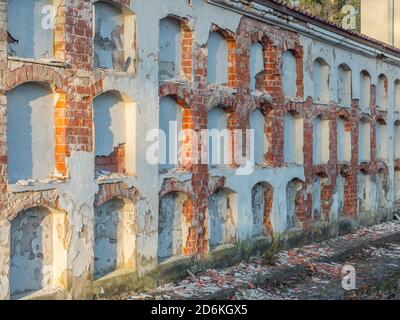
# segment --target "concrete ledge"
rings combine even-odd
[[[17,296],[12,298],[12,300],[65,300],[67,297],[67,289],[60,289],[56,288],[54,289],[50,289],[40,290],[31,294],[25,296],[21,296],[20,298]]]
[[[116,271],[97,280],[93,284],[94,299],[99,298],[107,298],[118,295],[122,292],[126,292],[132,290],[138,290],[150,288],[154,287],[156,284],[151,278],[145,277],[139,277],[138,273],[132,270],[121,269]]]
[[[166,282],[175,281],[184,277],[188,275],[187,270],[192,270],[192,267],[195,262],[194,257],[189,257],[180,256],[176,257],[173,257],[161,263],[154,272],[153,272],[148,276],[152,276],[159,282]]]

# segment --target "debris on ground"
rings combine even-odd
[[[263,264],[262,258],[253,257],[248,261],[239,263],[231,267],[219,269],[209,269],[194,275],[188,269],[188,277],[176,283],[167,283],[155,289],[140,293],[130,293],[118,299],[140,300],[153,299],[159,300],[180,299],[205,299],[276,300],[309,299],[395,299],[400,296],[400,224],[397,220],[368,228],[361,229],[354,233],[320,243],[316,243],[302,247],[278,253],[277,257],[272,265]],[[342,287],[343,273],[343,267],[348,265],[354,266],[356,273],[357,290],[347,291]],[[397,241],[386,241],[387,237],[399,234]],[[393,284],[389,290],[385,280]],[[381,284],[384,290],[380,290]]]

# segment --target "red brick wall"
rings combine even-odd
[[[220,32],[228,42],[228,86],[237,89],[237,94],[226,93],[226,88],[211,89],[207,82],[207,58],[204,48],[194,42],[193,32],[185,19],[178,19],[182,28],[182,65],[183,73],[190,83],[164,83],[160,88],[160,96],[172,96],[183,109],[183,129],[193,129],[198,133],[203,129],[207,129],[207,113],[211,107],[223,105],[228,113],[228,128],[246,130],[249,126],[249,113],[255,109],[260,109],[266,120],[265,130],[270,147],[265,156],[265,164],[271,167],[284,167],[284,117],[287,112],[295,112],[304,119],[304,187],[296,196],[296,214],[299,221],[306,227],[311,223],[312,195],[307,189],[316,175],[324,175],[329,180],[323,187],[320,196],[324,203],[323,210],[325,217],[329,214],[332,196],[336,191],[336,176],[341,173],[345,178],[344,212],[347,217],[355,217],[357,212],[357,174],[361,168],[358,162],[358,120],[361,116],[357,101],[353,101],[351,111],[339,111],[334,103],[327,105],[315,105],[310,97],[301,102],[285,101],[282,92],[282,53],[290,49],[296,57],[297,95],[302,98],[304,93],[303,72],[303,51],[297,34],[245,17],[241,22],[237,30],[224,30],[214,25],[211,30]],[[59,97],[55,107],[56,167],[59,172],[68,174],[67,159],[75,151],[93,152],[92,99],[103,91],[103,80],[92,71],[93,52],[92,5],[90,1],[66,1],[59,7],[56,20],[55,47],[55,57],[66,62],[66,66],[44,65],[24,62],[23,66],[13,67],[6,61],[6,21],[0,21],[0,211],[5,209],[7,196],[6,171],[7,160],[6,145],[6,107],[5,92],[26,81],[44,81],[54,84]],[[213,177],[209,177],[208,164],[190,164],[185,160],[181,168],[192,173],[189,194],[190,200],[184,203],[184,215],[190,223],[188,240],[184,250],[184,254],[196,254],[201,258],[208,250],[206,209],[208,197],[212,192]],[[316,166],[312,163],[312,120],[321,113],[330,121],[330,159],[327,164]],[[257,81],[257,89],[265,93],[265,97],[251,96],[249,64],[250,47],[255,41],[263,45],[265,71]],[[346,116],[346,130],[351,131],[352,157],[349,163],[337,164],[337,117]],[[376,174],[376,159],[375,124],[378,119],[386,119],[386,113],[376,111],[375,100],[375,87],[372,86],[371,113],[371,161],[363,165],[371,175]],[[125,174],[124,146],[120,146],[108,157],[96,158],[96,168]],[[108,198],[120,194],[125,195],[126,191],[121,192],[120,187],[112,184],[101,188],[102,198]],[[269,193],[266,197],[266,224],[272,208],[272,197]],[[195,153],[189,148],[185,156],[196,154],[199,158],[207,146],[200,146]],[[178,186],[174,183],[165,183],[160,193],[171,191]],[[0,14],[5,12],[6,1],[0,0]],[[114,1],[123,5],[130,5],[130,0]],[[190,147],[190,140],[184,145]],[[233,143],[230,150],[235,151]]]
[[[264,193],[264,225],[265,235],[267,236],[271,236],[273,231],[271,220],[271,216],[273,205],[273,201],[274,191],[272,187],[268,187]]]
[[[0,19],[0,213],[4,210],[6,206],[7,175],[7,146],[6,133],[7,129],[6,124],[6,112],[7,104],[6,106],[5,86],[4,81],[7,68],[7,63],[6,59],[7,55],[7,19]],[[6,12],[7,2],[3,0],[0,3],[0,16],[5,16]]]
[[[113,151],[110,155],[106,156],[97,156],[95,160],[95,170],[97,171],[99,170],[110,171],[110,173],[116,173],[122,175],[126,174],[125,159],[125,144],[115,147]]]
[[[184,85],[173,83],[164,83],[160,89],[160,97],[169,95],[188,103],[191,111],[191,117],[184,117],[184,127],[191,127],[198,132],[202,129],[207,129],[207,111],[215,106],[222,105],[228,113],[228,128],[247,130],[250,112],[256,108],[260,108],[267,121],[266,130],[271,146],[271,151],[266,156],[267,164],[279,167],[283,162],[283,117],[285,110],[282,94],[281,73],[281,67],[278,62],[283,49],[294,49],[298,54],[298,63],[297,70],[302,70],[302,51],[298,43],[298,38],[296,34],[276,29],[271,26],[245,18],[244,18],[235,34],[214,26],[211,31],[220,31],[228,42],[229,48],[229,81],[228,85],[237,88],[237,93],[234,97],[228,96],[224,90],[209,90],[207,83],[207,57],[202,49],[195,44],[191,50],[193,54],[193,83],[190,92]],[[190,240],[185,249],[186,253],[196,253],[199,257],[203,256],[208,250],[206,211],[208,197],[212,192],[209,187],[210,179],[207,164],[196,164],[191,167],[192,177],[191,213],[197,227],[191,231],[189,236]],[[250,95],[249,54],[251,43],[259,40],[264,46],[266,70],[263,81],[259,83],[259,89],[273,95],[273,105],[268,104],[261,98]],[[267,194],[266,199],[266,229],[270,230],[269,216],[272,205],[272,194]],[[297,91],[300,95],[303,91],[302,74],[298,76]],[[169,187],[165,186],[162,191],[165,193],[171,191]],[[186,46],[183,51],[191,51]],[[273,43],[267,39],[275,39]],[[231,150],[235,150],[233,144]]]

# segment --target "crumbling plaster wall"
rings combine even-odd
[[[65,213],[41,207],[36,207],[27,210],[19,214],[11,223],[10,291],[11,296],[22,296],[31,292],[47,288],[65,287],[66,283],[67,253],[68,244],[67,231],[69,228]]]
[[[312,76],[311,67],[312,59],[320,55],[333,69],[342,63],[346,63],[350,68],[352,72],[352,86],[353,98],[362,101],[361,95],[360,74],[364,69],[370,73],[372,85],[376,86],[380,74],[385,74],[388,79],[388,100],[387,102],[388,108],[386,116],[388,125],[387,132],[387,141],[392,141],[393,133],[393,121],[398,115],[394,113],[395,97],[395,82],[399,75],[399,71],[398,67],[393,67],[389,64],[382,63],[380,60],[374,58],[366,52],[361,54],[352,53],[337,47],[335,48],[328,43],[320,42],[316,43],[302,36],[302,43],[306,50],[307,54],[304,60],[305,66],[305,96],[312,96],[312,88],[310,80]],[[330,73],[330,83],[331,95],[337,92],[337,78],[339,75]],[[363,107],[359,112],[361,117],[361,111],[374,115],[375,111],[369,105],[368,108]],[[393,157],[392,148],[388,148],[388,165]],[[370,130],[373,130],[373,125]]]
[[[135,235],[136,227],[134,205],[129,200],[115,198],[108,201],[95,209],[94,234],[94,277],[99,278],[120,269],[128,269],[135,270],[136,257],[135,246]]]
[[[188,199],[187,194],[173,192],[161,197],[160,202],[159,216],[158,249],[158,259],[161,261],[174,256],[182,255],[183,249],[186,245],[188,232],[183,210],[185,203]]]
[[[25,58],[45,59],[52,58],[54,54],[53,46],[54,42],[54,29],[51,23],[51,18],[49,15],[53,6],[58,7],[60,0],[10,0],[8,3],[8,12],[9,26],[8,30],[10,34],[16,41],[9,44],[9,53],[12,55]],[[31,33],[26,30],[35,30],[34,37],[30,37]]]
[[[94,63],[95,67],[106,69],[111,69],[116,71],[133,72],[136,57],[135,52],[134,16],[127,7],[117,2],[109,1],[94,1],[95,7],[95,29],[94,42],[95,46]]]
[[[336,152],[330,152],[330,162],[321,168],[312,164],[312,119],[322,111],[331,119],[329,139],[333,140],[332,148],[336,147],[336,103],[317,106],[308,98],[313,96],[312,65],[316,58],[321,57],[329,64],[330,98],[337,98],[337,65],[346,61],[352,71],[354,100],[360,98],[359,73],[365,69],[369,71],[374,85],[379,74],[384,73],[389,79],[389,92],[388,111],[385,117],[388,124],[388,141],[393,137],[392,125],[398,115],[393,114],[393,80],[400,77],[399,69],[364,53],[357,53],[305,35],[300,35],[298,45],[304,49],[304,57],[302,66],[296,65],[296,71],[304,69],[303,89],[298,83],[297,94],[301,102],[283,101],[280,86],[280,52],[288,46],[295,47],[297,35],[251,19],[221,7],[213,6],[202,0],[177,0],[171,1],[153,0],[151,6],[145,0],[135,0],[129,5],[136,18],[137,73],[91,70],[92,52],[90,37],[83,36],[93,34],[91,23],[92,6],[85,2],[81,11],[71,4],[70,16],[84,24],[83,35],[68,34],[68,40],[74,43],[82,41],[89,49],[89,53],[78,52],[78,48],[68,48],[65,53],[72,69],[51,65],[43,69],[22,68],[25,62],[11,61],[5,62],[5,41],[0,38],[0,117],[4,118],[7,102],[4,93],[12,87],[6,84],[8,76],[15,73],[23,80],[44,77],[53,69],[62,75],[62,87],[66,92],[67,116],[79,122],[66,125],[72,129],[67,136],[65,159],[67,170],[65,180],[55,183],[8,187],[6,181],[5,123],[0,120],[0,189],[8,191],[0,194],[0,298],[9,298],[10,214],[24,211],[15,203],[42,204],[51,196],[56,207],[66,211],[70,225],[70,240],[67,254],[68,298],[91,296],[94,254],[94,202],[104,203],[97,198],[109,200],[117,194],[125,198],[133,190],[140,192],[135,203],[135,225],[137,271],[141,275],[157,267],[157,262],[160,190],[191,193],[195,210],[189,220],[189,236],[195,245],[183,253],[202,258],[209,249],[209,242],[203,237],[208,234],[206,209],[207,199],[215,191],[214,180],[218,180],[219,188],[230,189],[235,196],[235,243],[253,237],[252,200],[251,189],[258,183],[266,181],[274,190],[270,220],[274,232],[281,233],[287,230],[287,213],[297,197],[286,193],[288,183],[294,179],[304,181],[304,211],[310,218],[312,207],[312,176],[317,170],[330,171],[333,177],[337,176]],[[260,40],[265,32],[275,42],[266,55],[274,69],[276,87],[270,88],[265,80],[265,94],[272,105],[274,120],[269,128],[273,136],[272,156],[267,157],[267,165],[254,168],[247,176],[236,175],[235,168],[218,168],[208,171],[207,166],[196,166],[191,172],[169,172],[159,174],[158,167],[148,163],[144,155],[148,145],[144,135],[151,129],[158,128],[160,120],[160,95],[168,93],[188,102],[196,115],[193,126],[196,130],[207,127],[206,115],[209,108],[223,102],[233,110],[230,125],[244,127],[248,125],[248,113],[260,104],[261,98],[250,95],[250,78],[245,74],[248,48],[253,40]],[[94,177],[93,127],[84,125],[92,120],[92,101],[95,96],[111,90],[123,92],[135,103],[136,117],[134,121],[136,150],[135,175],[102,181]],[[158,59],[159,41],[159,21],[170,14],[188,19],[188,24],[193,30],[193,83],[166,83],[160,89]],[[206,81],[207,41],[213,23],[221,29],[237,33],[237,53],[242,52],[243,63],[236,73],[236,95],[220,88],[209,89]],[[297,164],[284,165],[284,147],[279,138],[284,136],[283,119],[288,110],[298,112],[304,123],[304,166]],[[349,166],[351,178],[358,178],[357,141],[357,124],[359,113],[353,103],[353,110],[350,114],[354,129],[352,133],[352,156]],[[332,182],[332,215],[336,212],[342,197],[341,187],[335,186],[336,182]],[[393,185],[393,148],[388,148],[389,185]],[[371,185],[375,185],[376,165],[374,158],[369,163]],[[345,193],[357,195],[357,184],[344,184]],[[355,217],[357,213],[350,204],[344,203],[346,216]],[[373,105],[369,111],[372,119],[371,133],[374,131],[376,112]],[[370,187],[368,194],[374,200],[377,194],[376,187]],[[388,206],[392,205],[392,189],[389,187]],[[4,0],[0,0],[0,17],[4,11]],[[0,18],[0,33],[4,34],[5,27]],[[165,183],[172,179],[178,183]],[[330,38],[336,35],[325,32]],[[299,226],[309,227],[304,223]]]
[[[56,96],[49,85],[45,83],[26,83],[15,88],[7,93],[8,105],[7,121],[8,125],[7,131],[8,137],[7,143],[8,147],[8,178],[11,183],[15,183],[19,180],[37,179],[44,179],[55,172],[55,159],[54,110],[56,102]]]

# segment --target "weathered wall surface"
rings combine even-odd
[[[281,13],[259,10],[260,5],[248,6],[226,0],[153,0],[151,6],[146,0],[85,1],[63,1],[56,12],[53,47],[54,59],[50,61],[31,52],[34,59],[7,54],[11,41],[7,34],[14,22],[9,20],[7,29],[7,5],[12,1],[0,0],[0,299],[58,292],[65,298],[91,297],[99,286],[122,275],[131,280],[192,257],[195,262],[205,261],[223,246],[228,249],[261,238],[269,242],[271,235],[288,239],[293,232],[305,234],[313,230],[327,230],[327,236],[336,236],[344,226],[356,227],[389,218],[398,207],[400,162],[394,127],[400,116],[396,102],[396,80],[400,78],[400,53],[388,48],[380,50],[361,42],[342,38],[332,31],[298,21]],[[209,127],[236,129],[256,128],[257,165],[245,174],[241,174],[238,163],[212,167],[205,163],[178,162],[175,166],[160,166],[147,162],[146,153],[151,143],[145,139],[149,131],[166,125],[169,120],[177,120],[179,128],[200,131]],[[25,155],[21,161],[12,157],[18,125],[22,134],[36,128],[37,135],[47,135],[49,147],[33,142],[29,147],[33,156]],[[12,93],[23,86],[23,98],[33,110],[29,122],[23,121]],[[32,83],[51,86],[52,103],[34,103]],[[387,78],[387,109],[376,107],[376,88],[381,74]],[[22,172],[32,163],[37,163],[41,173],[27,178]],[[23,283],[16,275],[17,265],[29,270]],[[207,157],[207,141],[203,141],[198,153],[196,157]],[[227,154],[241,148],[236,143],[222,147]],[[367,71],[372,85],[362,85],[361,77]],[[351,99],[342,96],[351,79]],[[377,130],[377,123],[385,127],[386,139]],[[44,127],[52,120],[54,133],[48,133]],[[41,109],[54,112],[41,119]],[[167,17],[176,24],[159,25]],[[346,77],[337,68],[346,63]],[[247,10],[248,17],[230,9]],[[41,161],[34,157],[35,153],[51,160]],[[210,33],[220,40],[208,42]],[[324,79],[324,86],[315,86],[320,79]],[[208,63],[214,64],[213,70],[208,70]],[[318,147],[319,159],[313,159]],[[324,121],[323,130],[316,125]],[[316,91],[321,99],[314,101]],[[222,111],[214,118],[214,110]],[[383,152],[377,154],[377,145]]]

